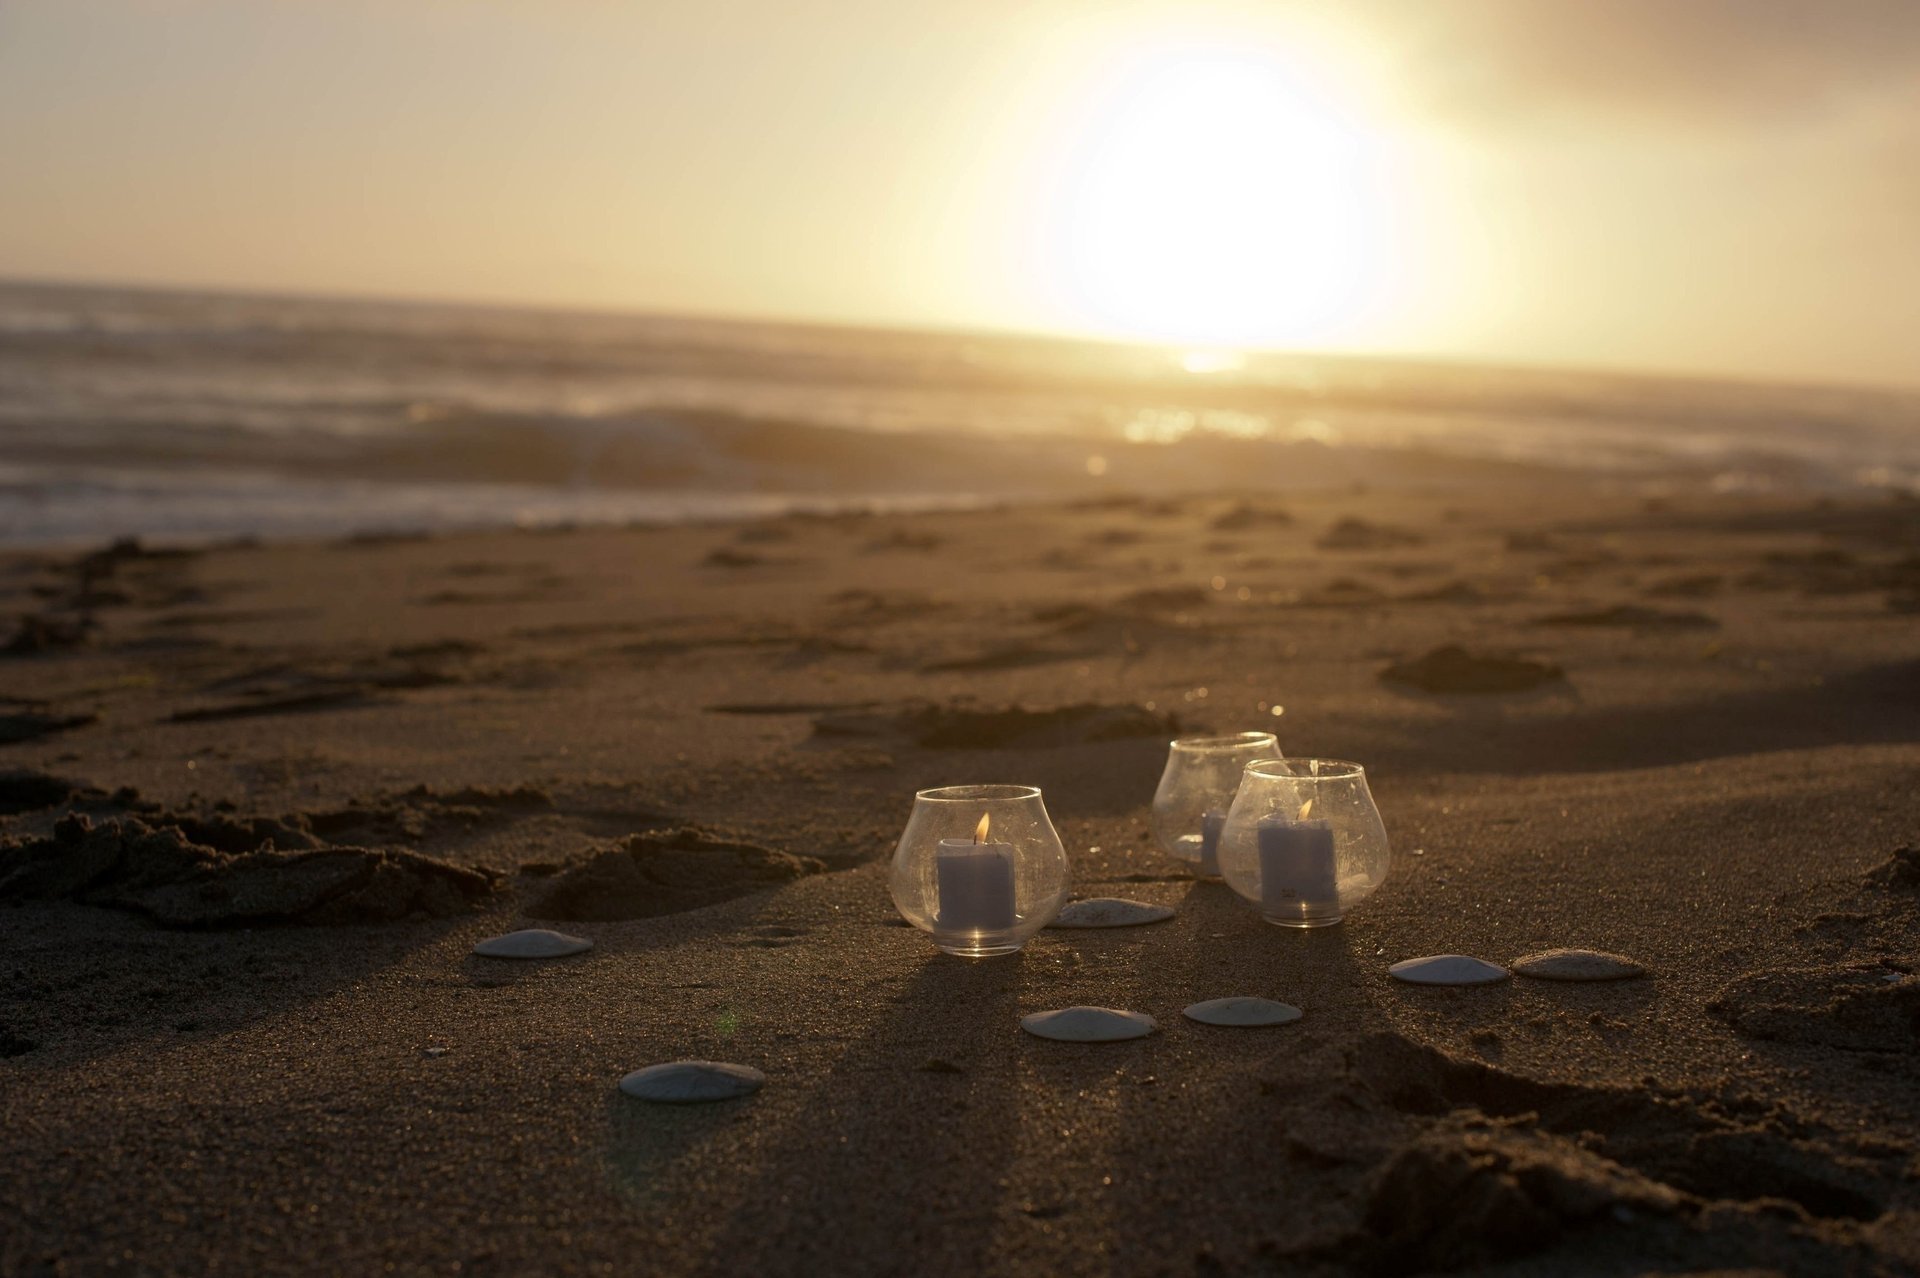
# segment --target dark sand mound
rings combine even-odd
[[[938,611],[948,611],[953,606],[918,591],[902,590],[885,591],[862,588],[855,588],[835,592],[826,601],[841,620],[863,626],[923,616]]]
[[[440,918],[470,911],[494,895],[499,877],[407,852],[336,846],[283,852],[268,838],[238,855],[194,840],[188,828],[237,846],[252,835],[238,824],[147,822],[132,817],[95,824],[82,814],[63,817],[49,838],[12,841],[0,846],[0,902],[64,900],[136,911],[170,927],[226,927],[268,922],[361,923],[390,921],[418,914]]]
[[[1388,596],[1384,591],[1370,584],[1356,579],[1343,577],[1332,580],[1302,593],[1296,602],[1298,606],[1317,608],[1340,608],[1365,606],[1387,602]]]
[[[1195,612],[1207,603],[1208,592],[1179,589],[1166,592],[1141,592],[1149,595],[1174,596],[1190,602],[1170,609],[1162,605],[1143,607],[1133,603],[1114,606],[1082,602],[1054,603],[1035,608],[1028,614],[1064,643],[1060,645],[1081,651],[1084,656],[1105,655],[1133,659],[1167,639],[1185,639],[1202,619]]]
[[[1830,547],[1809,551],[1782,551],[1765,554],[1761,566],[1740,577],[1739,584],[1747,589],[1792,591],[1809,596],[1857,594],[1878,590],[1898,590],[1920,588],[1920,555],[1910,554],[1891,561],[1863,557],[1843,548]]]
[[[1100,655],[1099,649],[1015,642],[990,647],[970,653],[924,662],[918,669],[924,673],[987,671],[1014,669],[1080,659]]]
[[[1369,1035],[1349,1056],[1363,1096],[1377,1106],[1427,1121],[1385,1154],[1372,1174],[1362,1228],[1338,1248],[1377,1273],[1419,1273],[1471,1267],[1551,1251],[1569,1259],[1622,1225],[1684,1238],[1752,1264],[1791,1257],[1797,1266],[1843,1267],[1852,1247],[1846,1228],[1881,1218],[1904,1178],[1903,1151],[1887,1147],[1869,1155],[1812,1119],[1740,1096],[1535,1081],[1470,1059],[1456,1058],[1392,1032]],[[1838,1224],[1829,1236],[1812,1233],[1809,1225]]]
[[[886,534],[868,541],[862,548],[863,553],[881,553],[899,551],[926,553],[937,549],[944,544],[944,538],[932,533],[910,531],[905,529],[894,529]]]
[[[1729,984],[1708,1007],[1745,1037],[1765,1040],[1817,1044],[1855,1051],[1912,1053],[1920,1049],[1920,976],[1876,963],[1774,969],[1745,976]]]
[[[786,562],[779,559],[728,547],[721,547],[711,551],[702,562],[707,566],[725,568],[748,568],[766,566]]]
[[[1122,609],[1142,613],[1178,612],[1206,606],[1212,598],[1212,593],[1203,587],[1193,586],[1143,588],[1124,595],[1114,602]]]
[[[0,815],[9,815],[52,807],[67,801],[82,789],[75,783],[30,769],[0,769]]]
[[[1868,873],[1865,879],[1867,887],[1887,892],[1920,893],[1920,848],[1903,847],[1898,849],[1885,861]]]
[[[1649,597],[1662,598],[1708,598],[1722,593],[1726,583],[1723,575],[1718,573],[1700,573],[1671,577],[1648,585],[1643,592]]]
[[[869,644],[816,633],[800,632],[781,626],[770,626],[750,630],[652,638],[621,645],[616,652],[642,668],[655,668],[683,655],[712,659],[729,650],[779,651],[779,662],[786,666],[801,666],[835,656],[872,652]]]
[[[93,713],[69,715],[52,714],[31,710],[0,714],[0,745],[24,742],[91,724],[98,720],[98,715]]]
[[[1407,593],[1397,597],[1402,602],[1474,606],[1486,603],[1491,597],[1487,591],[1469,582],[1455,579],[1426,590]]]
[[[21,616],[15,631],[5,644],[0,646],[0,653],[9,656],[29,656],[81,647],[89,641],[96,624],[90,617],[64,617],[50,613],[33,613]]]
[[[193,559],[195,552],[180,550],[151,550],[135,539],[127,538],[59,565],[55,582],[33,586],[33,593],[48,602],[42,611],[21,616],[17,628],[0,650],[0,656],[28,656],[85,646],[99,626],[93,610],[139,603],[151,606],[166,605],[184,596],[178,587],[154,589],[155,581],[140,581],[127,588],[108,584],[123,565],[143,561],[175,562]]]
[[[903,735],[928,749],[1049,749],[1093,742],[1177,734],[1177,719],[1134,705],[1106,705],[1082,703],[1045,710],[1031,710],[1020,706],[992,709],[950,704],[944,706],[922,705],[891,713],[840,714],[821,716],[813,722],[816,737],[867,737]]]
[[[1554,613],[1540,618],[1533,624],[1550,627],[1587,627],[1626,628],[1646,630],[1718,629],[1720,623],[1711,616],[1698,612],[1666,610],[1622,604],[1603,609]]]
[[[291,813],[277,821],[329,843],[361,843],[382,845],[398,841],[410,842],[469,833],[485,825],[555,810],[554,798],[545,790],[534,786],[505,787],[469,787],[443,792],[421,786],[342,808]],[[643,820],[654,814],[641,810],[631,815]]]
[[[862,708],[873,703],[859,702],[734,702],[709,705],[703,708],[708,713],[731,715],[758,715],[773,716],[796,715],[816,715],[836,711]]]
[[[612,921],[670,914],[718,903],[823,871],[823,862],[731,839],[696,827],[631,835],[620,846],[601,853],[563,873],[527,910],[532,917],[574,921]]]
[[[1290,526],[1294,521],[1293,517],[1286,509],[1272,505],[1243,502],[1236,503],[1210,521],[1209,527],[1214,531],[1225,532],[1249,531],[1257,529]]]
[[[1315,545],[1324,550],[1383,550],[1423,544],[1426,539],[1423,535],[1400,527],[1353,518],[1345,518],[1338,521],[1316,541]]]
[[[178,708],[167,716],[172,722],[213,722],[363,706],[375,702],[391,692],[439,687],[465,682],[470,676],[469,661],[478,649],[456,640],[393,649],[383,658],[355,662],[307,664],[280,662],[230,675],[202,686],[201,692],[217,696],[221,700]]]
[[[1475,1267],[1552,1248],[1577,1231],[1627,1224],[1636,1212],[1671,1214],[1680,1210],[1684,1197],[1676,1191],[1568,1142],[1526,1128],[1472,1121],[1427,1132],[1406,1144],[1380,1168],[1368,1195],[1365,1222],[1377,1272],[1412,1273]]]
[[[1386,683],[1404,685],[1435,693],[1493,694],[1520,692],[1564,681],[1564,670],[1550,663],[1517,657],[1474,654],[1455,644],[1436,648],[1416,659],[1392,664],[1380,672],[1379,678]]]
[[[1920,939],[1920,848],[1902,847],[1866,875],[1848,910],[1822,915],[1794,933],[1809,943],[1797,963],[1746,974],[1729,983],[1708,1007],[1742,1036],[1767,1041],[1820,1045],[1849,1051],[1912,1054],[1920,1051]],[[1821,954],[1822,942],[1838,954]]]
[[[1504,534],[1502,545],[1508,553],[1555,553],[1562,549],[1562,543],[1549,533],[1537,530],[1519,530]]]
[[[262,697],[254,700],[183,709],[172,712],[168,717],[173,723],[211,722],[351,707],[368,703],[370,699],[365,688],[347,683],[341,686],[279,696]]]

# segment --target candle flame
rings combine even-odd
[[[1308,798],[1301,806],[1298,813],[1298,820],[1303,821],[1307,820],[1314,801],[1312,798]]]
[[[974,832],[974,844],[982,844],[986,842],[990,826],[990,814],[983,814]]]

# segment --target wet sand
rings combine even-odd
[[[1920,504],[1794,498],[1633,500],[1545,482],[1504,492],[1128,499],[945,515],[812,518],[712,527],[388,538],[161,553],[142,547],[1,557],[0,810],[0,1272],[1343,1273],[1897,1272],[1920,1264],[1920,852],[1920,698]],[[1171,732],[1272,728],[1287,752],[1365,762],[1395,850],[1388,883],[1337,929],[1284,932],[1152,848],[1146,811]],[[889,905],[883,868],[917,787],[989,780],[1039,784],[1072,857],[1075,892],[1173,904],[1179,916],[1149,928],[1042,933],[1019,957],[970,963],[942,956]],[[1621,952],[1651,969],[1641,981],[1424,989],[1390,982],[1390,962],[1452,951],[1498,962],[1557,945]],[[710,1107],[649,1107],[615,1091],[628,1070],[690,1056],[764,1069],[761,1093]],[[1080,1047],[1022,1036],[1021,1014],[1075,1003],[1128,1007],[1160,1021],[1147,1040]],[[590,954],[532,965],[470,956],[478,938],[543,924],[594,939]],[[1184,1004],[1239,993],[1303,1006],[1298,1024],[1238,1031],[1183,1021]]]

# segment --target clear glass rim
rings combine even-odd
[[[915,795],[916,800],[932,802],[969,802],[1026,800],[1041,798],[1040,787],[1011,784],[990,784],[986,785],[967,785],[938,787],[917,791]]]
[[[1197,736],[1178,738],[1171,741],[1170,748],[1174,750],[1201,753],[1228,752],[1250,746],[1272,744],[1277,750],[1278,740],[1272,732],[1250,730],[1234,734]]]
[[[1346,760],[1323,758],[1274,758],[1251,761],[1246,765],[1245,774],[1266,779],[1297,781],[1348,780],[1365,777],[1364,768],[1358,763]]]

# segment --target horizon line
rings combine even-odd
[[[653,320],[679,320],[741,326],[781,327],[1025,341],[1171,352],[1210,351],[1348,363],[1381,363],[1539,375],[1563,374],[1699,384],[1729,384],[1809,391],[1833,391],[1904,396],[1920,394],[1920,378],[1910,382],[1761,375],[1722,369],[1619,365],[1602,362],[1485,358],[1439,352],[1324,349],[1213,342],[1182,343],[1096,333],[930,321],[895,321],[814,314],[651,308],[646,305],[334,290],[301,286],[222,284],[174,280],[22,275],[0,270],[0,287],[34,287],[161,294],[198,294],[266,300],[337,302]]]

